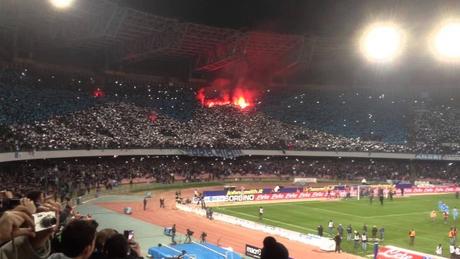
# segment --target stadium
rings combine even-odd
[[[460,90],[460,2],[450,0],[388,1],[240,0],[0,0],[0,258],[17,259],[126,259],[146,258],[221,259],[254,258],[258,259],[357,258],[399,259],[404,258],[460,258],[460,243],[457,238],[460,202]]]

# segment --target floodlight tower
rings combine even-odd
[[[65,9],[69,8],[73,4],[74,0],[49,0],[49,1],[55,8],[60,9]]]
[[[391,23],[376,23],[370,25],[366,28],[361,36],[359,44],[360,49],[365,58],[369,61],[373,63],[388,63],[396,59],[402,52],[404,45],[404,34],[402,30],[397,26]]]
[[[460,21],[449,21],[443,23],[438,27],[430,38],[431,46],[432,51],[436,58],[442,61],[453,62],[460,62]]]

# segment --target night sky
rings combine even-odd
[[[390,79],[399,84],[412,84],[417,81],[426,84],[439,84],[439,80],[444,80],[448,83],[457,81],[459,77],[453,76],[458,74],[455,68],[449,69],[433,61],[432,57],[426,49],[426,42],[429,34],[446,18],[460,18],[460,0],[112,0],[123,6],[129,7],[161,16],[175,18],[183,22],[191,22],[226,28],[296,34],[308,36],[329,37],[345,42],[355,42],[361,34],[363,29],[371,23],[391,21],[405,31],[409,43],[405,51],[407,57],[396,65],[383,68],[375,68],[362,61],[361,57],[352,46],[341,54],[331,57],[315,60],[314,65],[298,74],[300,81],[317,82],[351,82],[355,84],[362,82],[367,85],[369,81],[381,80],[383,85],[387,85]]]
[[[426,31],[430,24],[447,16],[460,15],[460,0],[454,0],[319,0],[113,0],[123,5],[162,16],[177,18],[185,22],[192,22],[216,26],[240,29],[257,30],[323,36],[344,36],[349,35],[370,21],[381,20],[395,20],[404,24],[404,26],[416,32]]]

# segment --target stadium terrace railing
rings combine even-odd
[[[275,156],[306,157],[327,157],[360,158],[387,159],[416,160],[433,160],[456,161],[460,161],[460,154],[421,154],[399,153],[369,152],[346,152],[324,151],[299,151],[277,150],[238,150],[216,149],[95,149],[93,150],[67,150],[45,151],[13,152],[0,153],[0,162],[6,162],[43,159],[86,157],[146,156],[171,156],[169,155],[208,157],[216,157],[233,158],[243,156]]]

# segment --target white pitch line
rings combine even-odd
[[[345,213],[337,211],[330,210],[326,209],[317,208],[313,207],[306,207],[309,209],[314,210],[321,211],[334,214],[342,215],[350,217],[355,217],[362,218],[364,219],[369,217],[367,217],[351,214]],[[294,204],[294,206],[299,206],[301,205]],[[302,207],[306,208],[303,206],[302,206]]]
[[[304,227],[297,225],[284,222],[277,220],[272,219],[265,217],[264,216],[262,222],[265,220],[281,224],[293,227],[299,229],[309,230],[312,231],[317,231],[311,228],[305,227]],[[258,220],[258,216],[253,215],[241,212],[232,211],[232,213],[238,214],[240,215],[244,215],[253,218],[257,218]],[[259,223],[261,222],[260,220]]]

